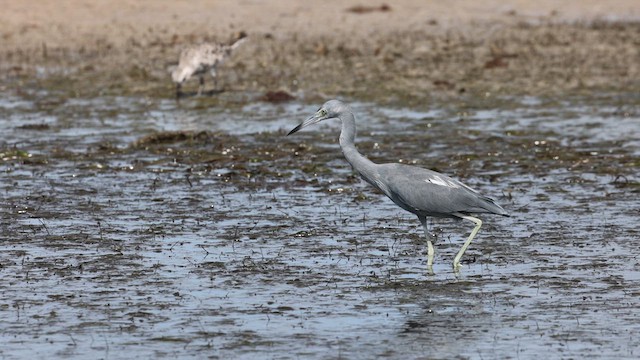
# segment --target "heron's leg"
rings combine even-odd
[[[461,248],[454,259],[453,265],[454,269],[460,269],[460,260],[463,255],[474,238],[482,225],[482,221],[480,219],[470,216],[458,213],[455,213],[455,215],[463,219],[471,221],[476,224],[470,235]]]
[[[427,242],[427,266],[429,271],[432,272],[432,270],[434,259],[435,251],[431,240],[431,236],[428,230],[427,222],[426,217],[418,216],[419,220],[421,223],[424,229],[425,235]]]
[[[199,77],[199,82],[200,82],[198,91],[197,95],[200,96],[201,96],[202,92],[204,88],[204,77],[205,76],[201,75]]]
[[[179,99],[181,94],[181,83],[177,83],[176,86],[176,99]]]

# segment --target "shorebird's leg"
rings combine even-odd
[[[213,91],[215,92],[218,88],[217,81],[217,74],[215,68],[212,68],[210,71],[210,73],[213,79],[214,85]]]
[[[200,96],[201,96],[202,92],[204,88],[205,80],[204,82],[204,77],[205,76],[201,75],[199,77],[199,87],[197,95]]]

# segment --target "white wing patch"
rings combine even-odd
[[[426,182],[431,183],[435,185],[452,188],[453,189],[462,187],[474,193],[478,193],[476,190],[460,182],[453,180],[440,177],[440,176],[435,175],[432,177],[430,177],[424,180]]]
[[[451,188],[458,188],[461,186],[456,183],[450,180],[441,178],[442,177],[437,176],[433,176],[428,178],[423,181],[427,182],[432,183],[432,184]]]

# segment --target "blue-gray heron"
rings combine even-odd
[[[473,222],[475,226],[467,240],[454,258],[453,267],[457,270],[460,266],[460,260],[463,255],[482,225],[482,221],[469,214],[476,213],[486,213],[509,216],[507,212],[490,198],[486,197],[459,181],[434,171],[398,163],[376,164],[369,160],[357,151],[354,142],[356,132],[355,117],[350,106],[338,100],[329,100],[314,115],[300,124],[288,133],[288,136],[307,126],[329,119],[339,119],[342,123],[342,128],[339,139],[341,149],[346,159],[365,181],[377,188],[390,198],[393,202],[403,209],[416,215],[423,227],[427,240],[428,250],[427,266],[431,272],[434,256],[434,249],[428,229],[426,218],[433,217],[463,219]]]
[[[214,80],[214,89],[217,88],[217,67],[223,63],[231,54],[232,52],[246,40],[246,34],[240,33],[239,37],[236,41],[229,45],[206,43],[187,48],[181,52],[178,66],[173,70],[171,74],[173,82],[176,83],[176,97],[180,98],[181,87],[184,82],[194,75],[198,75],[200,82],[198,90],[198,96],[200,96],[204,88],[204,75],[208,70]]]

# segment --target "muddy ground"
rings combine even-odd
[[[541,352],[553,358],[637,358],[640,345],[640,268],[637,221],[640,211],[640,73],[640,27],[633,2],[615,1],[607,8],[538,2],[536,10],[525,2],[484,2],[481,8],[463,0],[455,10],[408,0],[366,8],[355,2],[331,8],[277,1],[267,10],[260,4],[224,3],[226,12],[187,15],[183,5],[119,2],[118,12],[100,0],[90,5],[66,1],[62,16],[49,1],[36,10],[21,2],[3,4],[13,12],[1,21],[0,178],[0,356],[7,358],[292,358],[463,358],[537,358]],[[322,124],[286,138],[285,134],[331,97],[352,102],[359,121],[358,149],[376,162],[404,162],[448,173],[494,198],[512,213],[513,218],[482,217],[485,224],[465,256],[459,275],[450,266],[471,225],[436,219],[430,224],[437,237],[435,275],[426,272],[426,251],[418,221],[360,180],[342,158],[337,142],[339,124]],[[242,29],[251,38],[220,71],[219,90],[201,97],[187,96],[176,103],[167,70],[185,45],[206,40],[226,40]],[[281,90],[294,98],[274,104],[268,93]],[[332,24],[337,18],[344,26],[337,29],[316,24]],[[187,93],[196,91],[197,80],[186,85]]]

